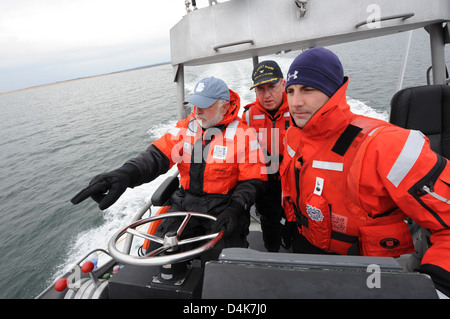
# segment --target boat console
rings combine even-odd
[[[404,273],[402,267],[392,258],[380,257],[340,256],[261,252],[250,249],[237,248],[223,249],[218,261],[208,261],[203,268],[199,259],[160,266],[146,266],[126,265],[108,280],[102,280],[96,284],[88,278],[84,277],[78,290],[68,289],[60,293],[59,298],[92,299],[101,298],[124,299],[286,299],[383,298],[407,299],[409,298],[432,299],[439,298],[430,277],[419,273]],[[52,298],[56,297],[56,291],[52,291]]]
[[[182,262],[178,264],[159,266],[144,266],[126,265],[123,269],[110,279],[109,284],[109,298],[116,299],[197,299],[201,298],[203,271],[199,263],[194,262],[192,263]]]

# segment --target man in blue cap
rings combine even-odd
[[[212,76],[199,81],[195,86],[194,93],[184,102],[194,104],[194,112],[184,119],[178,122],[173,129],[151,144],[146,151],[129,160],[121,168],[95,176],[91,183],[71,200],[76,205],[90,196],[98,202],[100,210],[106,209],[116,201],[128,187],[134,187],[151,181],[160,175],[165,173],[176,164],[180,174],[180,188],[172,194],[170,211],[185,211],[205,213],[217,216],[217,220],[186,228],[182,235],[186,237],[197,236],[210,230],[214,232],[226,228],[225,241],[218,247],[248,247],[247,238],[249,223],[249,209],[253,203],[262,183],[266,178],[264,164],[261,163],[260,149],[255,135],[238,116],[240,101],[238,94],[228,88],[224,81]],[[182,220],[165,219],[158,228],[156,236],[178,228]],[[218,255],[218,250],[213,254]]]

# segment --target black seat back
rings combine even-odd
[[[171,197],[172,194],[178,189],[179,185],[179,180],[177,176],[168,176],[164,182],[162,182],[155,192],[153,194],[151,198],[152,205],[155,206],[163,206],[168,205],[168,201]]]
[[[429,138],[432,150],[442,155],[447,158],[450,158],[450,86],[444,85],[429,85],[409,88],[398,91],[393,97],[391,101],[391,107],[390,122],[404,128],[418,130]]]

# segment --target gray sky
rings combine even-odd
[[[0,93],[23,88],[81,77],[112,72],[162,62],[170,62],[170,48],[169,29],[186,14],[184,0],[0,0]],[[196,1],[200,8],[206,5],[201,1]]]

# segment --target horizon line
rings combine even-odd
[[[116,71],[105,73],[93,75],[81,77],[65,80],[42,84],[24,88],[18,89],[13,90],[4,92],[0,92],[0,96],[3,95],[14,93],[31,89],[55,85],[67,82],[70,82],[80,80],[97,77],[105,76],[119,73],[128,72],[136,70],[154,67],[172,63],[169,61],[167,62],[162,62],[149,65],[141,66],[133,68]]]

